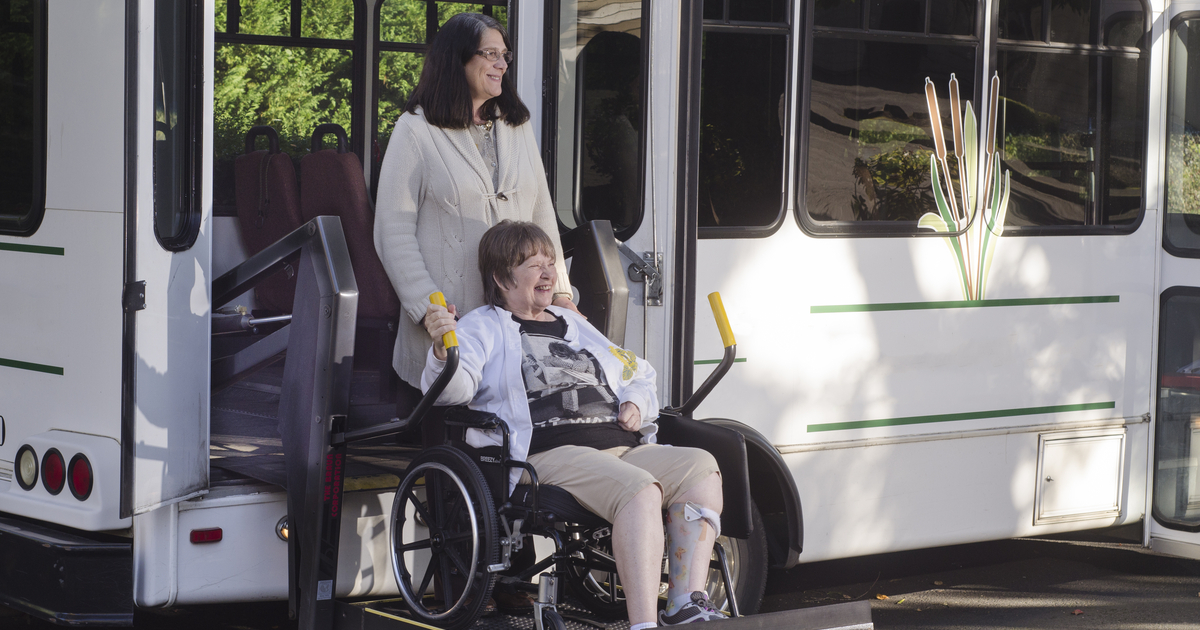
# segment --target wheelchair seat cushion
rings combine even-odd
[[[554,514],[556,522],[572,523],[587,527],[600,527],[608,523],[605,520],[585,508],[568,491],[556,486],[541,484],[538,491],[539,510]],[[532,507],[532,485],[518,485],[511,496],[512,504],[527,507]]]

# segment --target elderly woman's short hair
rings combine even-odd
[[[540,253],[555,259],[555,249],[551,238],[536,223],[505,220],[486,231],[480,241],[478,252],[478,264],[483,283],[485,303],[493,306],[504,307],[503,293],[497,281],[507,287],[516,285],[512,270],[529,258]]]
[[[453,16],[441,26],[430,43],[418,84],[405,105],[405,110],[413,114],[420,105],[427,122],[441,128],[467,129],[474,119],[470,87],[463,67],[475,57],[485,32],[489,29],[497,30],[502,37],[506,48],[512,49],[508,33],[501,23],[493,17],[477,13],[461,13]],[[529,120],[529,111],[518,96],[509,72],[505,71],[501,79],[502,93],[484,103],[482,116],[486,120],[495,120],[498,116],[514,127]]]

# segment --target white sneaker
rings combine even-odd
[[[725,615],[712,605],[704,591],[696,591],[691,594],[691,601],[683,606],[672,615],[665,615],[665,611],[660,611],[659,619],[661,626],[670,626],[702,621],[721,620],[726,619]]]

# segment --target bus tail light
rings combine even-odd
[[[56,495],[60,493],[63,488],[66,476],[66,468],[65,463],[61,454],[57,449],[52,448],[47,450],[42,459],[41,472],[43,487],[52,495]]]
[[[89,459],[80,452],[73,457],[68,468],[68,485],[73,496],[80,501],[86,500],[90,495],[93,485],[93,471]]]
[[[220,542],[223,538],[223,533],[222,528],[212,528],[191,530],[190,535],[190,542],[194,544],[211,543]]]
[[[31,446],[27,444],[20,447],[17,456],[17,476],[18,482],[21,488],[28,491],[32,489],[36,483],[38,478],[38,463],[36,454]]]

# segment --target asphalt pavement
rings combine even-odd
[[[1048,629],[1194,630],[1200,628],[1200,562],[1154,554],[1133,541],[1140,537],[1140,526],[1067,539],[1020,539],[897,553],[805,565],[771,575],[763,611],[781,610],[863,599],[871,601],[875,627],[884,630],[934,629],[943,630],[975,630],[1007,628]]]
[[[1136,543],[1140,526],[1065,539],[1019,539],[904,552],[801,565],[791,570],[771,572],[763,612],[862,600],[871,601],[875,627],[882,630],[934,629],[939,630],[986,630],[1004,628],[1050,629],[1075,628],[1094,630],[1200,630],[1200,561],[1173,558],[1149,552]],[[138,611],[135,628],[147,630],[284,630],[296,626],[287,620],[287,603],[275,603],[184,607],[160,611]],[[0,628],[54,628],[0,607]]]

